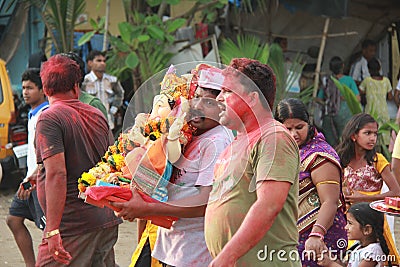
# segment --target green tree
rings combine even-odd
[[[67,0],[69,1],[61,0],[22,0],[27,2],[31,5],[37,8],[40,12],[41,17],[46,27],[49,37],[50,35],[51,42],[54,46],[56,53],[67,52],[72,51],[74,47],[74,28],[80,24],[76,22],[79,15],[85,12],[86,4],[85,0]]]
[[[391,135],[392,131],[399,132],[399,126],[393,119],[388,122],[382,123],[378,118],[377,112],[373,109],[370,115],[379,123],[378,134],[377,146],[379,151],[390,161],[391,159],[391,154],[388,149],[384,142],[383,135]],[[360,103],[354,94],[348,86],[342,84],[336,79],[332,77],[332,79],[340,91],[341,94],[349,107],[349,108],[353,115],[357,114],[362,112],[362,108]]]
[[[128,74],[132,76],[134,89],[136,91],[141,84],[152,75],[167,67],[166,65],[174,54],[168,52],[168,48],[174,43],[176,30],[189,24],[196,12],[212,13],[211,11],[223,6],[224,0],[205,0],[195,1],[194,7],[181,16],[163,21],[162,18],[168,6],[180,4],[180,0],[150,0],[144,1],[124,0],[126,21],[118,24],[119,34],[119,38],[104,30],[104,25],[105,19],[103,18],[98,21],[89,20],[94,30],[86,33],[77,43],[81,45],[87,42],[93,37],[95,33],[107,34],[109,38],[112,49],[108,51],[108,58],[107,63],[111,71],[110,72],[124,80]],[[211,12],[204,12],[208,9]]]
[[[229,64],[232,58],[239,58],[243,57],[257,60],[263,63],[268,63],[273,70],[276,76],[276,91],[275,104],[276,104],[287,96],[289,90],[295,81],[299,76],[303,67],[301,62],[301,58],[297,55],[288,68],[285,65],[283,51],[274,44],[270,46],[264,42],[263,42],[257,37],[250,35],[237,35],[237,39],[235,43],[232,39],[226,38],[223,39],[219,50],[223,64]]]

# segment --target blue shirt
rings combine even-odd
[[[49,105],[48,101],[44,101],[44,102],[35,108],[30,110],[28,114],[28,118],[31,119],[31,117],[36,115],[42,108]]]

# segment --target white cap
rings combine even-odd
[[[221,70],[217,68],[207,68],[209,69],[204,69],[200,71],[200,75],[199,77],[198,84],[200,87],[212,89],[217,90],[221,90],[222,85],[224,80],[224,77]]]

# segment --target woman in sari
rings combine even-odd
[[[325,245],[339,257],[343,254],[346,249],[347,241],[347,235],[345,229],[346,221],[344,213],[344,199],[341,190],[341,180],[342,174],[339,158],[335,151],[326,141],[322,133],[318,133],[314,126],[310,125],[309,120],[309,115],[305,105],[298,99],[285,99],[278,104],[275,118],[286,126],[295,140],[299,147],[301,160],[299,180],[299,216],[297,224],[300,236],[299,241],[298,250],[301,257],[303,266],[319,266],[315,259],[322,251]]]

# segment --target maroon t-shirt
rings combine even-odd
[[[63,215],[60,226],[60,231],[63,236],[77,235],[119,224],[122,221],[116,217],[111,209],[107,208],[100,208],[87,204],[81,199],[78,198],[77,180],[83,172],[87,172],[91,168],[101,159],[108,147],[113,141],[112,135],[110,131],[106,120],[99,110],[86,104],[82,103],[77,99],[71,100],[63,100],[52,103],[48,109],[42,113],[37,123],[36,130],[36,137],[35,141],[36,147],[37,163],[42,164],[44,160],[59,153],[65,153],[65,164],[67,172],[67,189],[65,206]],[[52,179],[52,177],[45,177],[45,169],[44,166],[39,169],[37,192],[40,204],[46,214],[46,202],[45,179]]]

